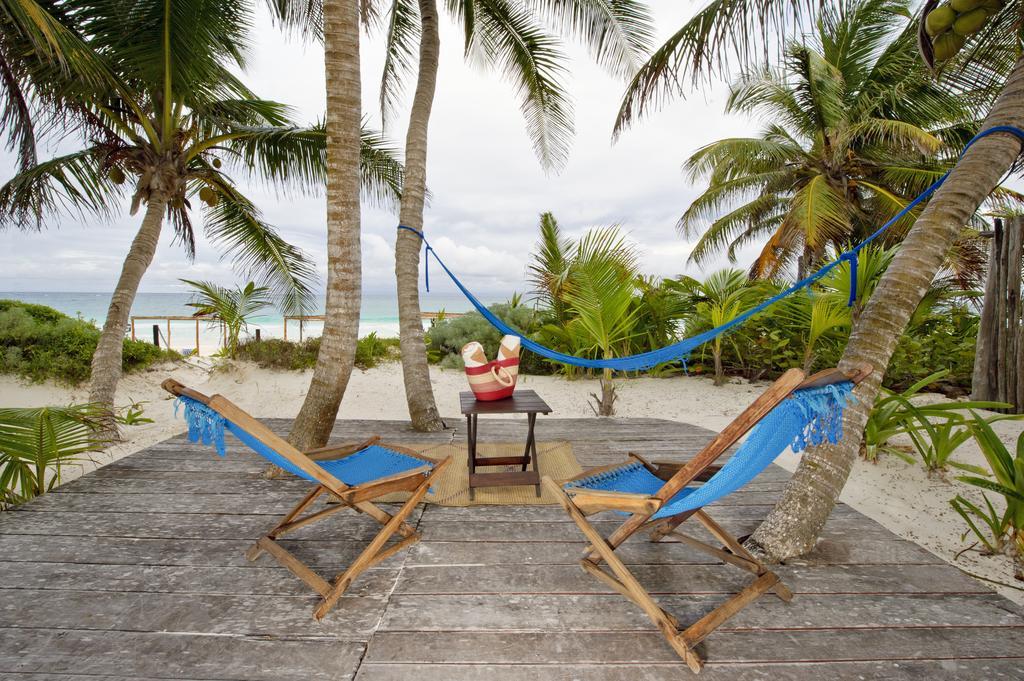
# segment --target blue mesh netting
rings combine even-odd
[[[214,446],[219,456],[225,456],[224,432],[226,428],[252,450],[275,465],[299,477],[314,482],[318,482],[289,460],[243,429],[227,419],[210,407],[190,398],[182,396],[178,398],[175,408],[176,413],[179,404],[184,406],[184,417],[188,425],[188,436],[191,441]],[[347,485],[353,486],[405,471],[432,464],[426,461],[406,455],[379,445],[373,445],[353,454],[338,459],[314,461],[324,470]]]
[[[761,420],[752,430],[748,438],[718,472],[702,485],[682,489],[651,517],[657,519],[700,508],[739,489],[758,475],[789,446],[796,453],[811,445],[838,442],[842,437],[842,417],[845,406],[852,397],[853,382],[844,382],[827,386],[795,391]],[[566,491],[579,488],[653,495],[666,483],[636,462],[566,484]]]

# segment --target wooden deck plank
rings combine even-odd
[[[1023,626],[1014,628],[926,627],[922,628],[719,630],[702,644],[708,656],[718,664],[742,662],[747,663],[850,661],[968,659],[976,657],[1016,658],[1024,662],[1024,630]],[[683,673],[686,668],[658,632],[429,632],[379,632],[372,638],[364,659],[368,662],[445,663],[479,664],[482,651],[486,651],[488,662],[509,664],[546,661],[568,664],[600,663],[617,664],[678,663]]]
[[[476,564],[487,565],[506,563],[515,565],[530,564],[548,564],[577,565],[585,546],[584,542],[473,541],[451,542],[428,541],[420,543],[411,550],[408,565]],[[943,564],[942,560],[912,542],[887,537],[863,539],[852,545],[837,540],[844,535],[829,535],[821,541],[813,553],[792,564],[835,565],[868,564]],[[717,559],[674,542],[655,543],[636,541],[623,544],[617,552],[627,564],[718,564]],[[738,536],[752,531],[757,523],[738,525],[740,532],[726,524],[728,529]]]
[[[995,659],[923,661],[753,664],[718,664],[710,661],[697,678],[728,681],[806,681],[810,679],[872,681],[930,681],[937,679],[1020,680],[1020,659]],[[414,678],[418,681],[478,681],[482,679],[499,679],[503,681],[662,681],[675,681],[690,678],[690,672],[684,667],[671,663],[638,665],[594,664],[519,664],[511,665],[489,664],[386,664],[363,662],[356,681],[405,681]]]
[[[272,681],[335,681],[352,678],[365,648],[363,643],[332,640],[300,640],[114,631],[96,631],[12,629],[0,629],[0,674],[19,672],[43,672],[50,674],[153,676],[165,679],[190,679]]]
[[[595,631],[652,631],[650,621],[639,608],[620,605],[616,594],[505,594],[412,595],[399,594],[392,597],[380,631],[456,631],[475,632],[521,630],[552,632]],[[956,626],[978,626],[993,627],[1022,625],[1020,609],[1002,608],[1006,600],[992,593],[971,595],[945,595],[941,600],[931,595],[804,594],[787,604],[775,599],[763,599],[729,620],[722,630],[771,628],[783,623],[791,629],[818,628]],[[683,622],[695,621],[722,602],[723,596],[697,594],[681,596],[658,596],[658,602]]]
[[[0,589],[0,620],[12,628],[39,629],[74,629],[79,630],[187,633],[201,632],[205,635],[292,638],[325,638],[342,641],[367,641],[375,629],[387,606],[386,590],[354,596],[343,597],[335,615],[317,623],[311,613],[320,599],[308,591],[293,595],[225,595],[181,593],[163,593],[151,591],[45,590],[18,589]],[[31,618],[20,618],[27,602],[33,604]]]
[[[396,589],[399,594],[493,593],[541,594],[546,593],[608,593],[609,589],[574,565],[490,565],[483,569],[474,565],[409,566],[402,571]],[[823,566],[779,566],[774,570],[794,593],[856,593],[871,594],[934,593],[984,593],[989,591],[977,582],[945,565],[925,564],[910,570],[898,565]],[[746,573],[736,570],[726,570],[720,565],[692,565],[670,564],[631,566],[633,574],[651,594],[716,593],[734,593],[750,581]]]

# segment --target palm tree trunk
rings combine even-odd
[[[126,327],[129,321],[130,312],[142,278],[152,261],[158,244],[167,200],[154,193],[149,202],[139,230],[129,249],[113,294],[103,328],[91,362],[89,400],[107,407],[112,417],[117,385],[122,373],[123,344]],[[105,424],[104,437],[111,439],[116,438],[116,425],[111,417]]]
[[[722,361],[722,353],[719,339],[715,339],[712,350],[714,366],[714,377],[713,384],[716,386],[720,386],[725,383],[724,368]]]
[[[811,448],[806,452],[777,505],[747,543],[770,558],[782,560],[811,551],[842,490],[858,452],[865,425],[893,351],[909,319],[934,278],[961,229],[1021,153],[1021,142],[1011,135],[996,135],[981,139],[969,149],[915,223],[877,287],[854,328],[840,365],[847,368],[868,361],[876,371],[856,389],[857,402],[846,410],[843,441],[837,445]],[[1004,125],[1024,127],[1024,58],[1019,59],[985,122],[983,128]]]
[[[361,114],[359,34],[359,14],[356,0],[326,0],[323,7],[327,96],[327,244],[328,266],[325,320],[319,353],[310,386],[289,438],[290,442],[302,451],[325,445],[329,438],[354,365],[361,300],[360,197],[359,161]]]
[[[444,426],[437,409],[431,385],[420,308],[418,286],[421,240],[411,232],[399,229],[397,234],[395,254],[401,354],[406,397],[412,425],[416,430],[431,432],[441,430]],[[419,0],[421,31],[418,77],[407,133],[405,155],[405,174],[400,209],[400,224],[421,231],[423,222],[429,118],[435,93],[439,54],[438,20],[436,0]]]

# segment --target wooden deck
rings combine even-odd
[[[583,545],[575,528],[557,507],[427,507],[415,516],[425,541],[366,573],[321,624],[309,617],[317,598],[269,557],[247,563],[242,551],[296,500],[304,485],[297,480],[263,481],[260,460],[235,443],[225,460],[178,437],[107,466],[13,512],[0,514],[0,678],[18,681],[169,679],[424,681],[507,680],[656,681],[692,677],[639,610],[585,574],[575,562]],[[814,559],[783,566],[779,571],[797,596],[789,606],[767,597],[750,606],[705,642],[709,662],[702,679],[1024,679],[1024,620],[1023,611],[909,541],[904,541],[846,506],[836,509]],[[615,462],[630,448],[662,458],[685,457],[709,437],[701,428],[652,419],[539,419],[539,440],[570,439],[584,466]],[[725,568],[681,545],[634,542],[621,551],[642,581],[684,621],[698,616],[733,590],[744,574]],[[376,528],[362,518],[344,514],[297,532],[287,545],[330,575],[344,565]],[[788,474],[775,466],[716,510],[716,517],[737,535],[752,531],[776,497]],[[435,442],[464,437],[459,418],[448,419],[461,430],[429,435],[415,434],[400,422],[338,422],[337,440],[353,440],[378,431],[394,442]],[[481,441],[523,438],[526,422],[485,420],[480,427]],[[268,422],[286,432],[289,421]]]

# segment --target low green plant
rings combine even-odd
[[[915,406],[910,400],[927,387],[942,379],[951,372],[946,369],[929,374],[899,393],[883,388],[873,407],[866,424],[861,453],[866,460],[874,462],[882,452],[894,455],[910,463],[915,462],[912,455],[890,444],[895,436],[922,429],[926,432],[920,436],[921,447],[934,453],[922,454],[928,468],[928,461],[944,458],[948,461],[947,449],[952,442],[957,441],[957,446],[971,437],[970,432],[964,437],[962,430],[964,418],[959,412],[972,409],[994,409],[1007,407],[1006,403],[985,401],[947,402]],[[932,433],[923,425],[941,421],[959,421],[960,428],[948,428],[943,424]]]
[[[236,354],[236,359],[255,362],[262,368],[299,371],[314,368],[319,350],[321,338],[313,337],[299,343],[280,339],[247,340],[239,343]],[[374,331],[357,341],[355,357],[355,366],[362,369],[368,369],[386,361],[397,359],[399,350],[399,340],[395,338],[380,338]]]
[[[952,412],[943,414],[937,418],[931,417],[922,409],[915,406],[908,401],[904,400],[903,408],[914,418],[907,425],[905,432],[910,439],[929,476],[944,472],[949,466],[981,475],[987,473],[983,468],[953,460],[952,455],[961,445],[973,437],[972,428],[965,418]]]
[[[24,502],[49,491],[60,482],[63,466],[81,461],[90,452],[100,450],[106,443],[101,437],[103,419],[107,412],[98,404],[82,404],[65,407],[20,408],[0,409],[0,506],[4,507]]]
[[[961,513],[968,525],[988,548],[994,549],[1009,545],[1014,555],[1014,577],[1018,580],[1024,580],[1024,433],[1018,436],[1015,450],[1012,454],[991,427],[990,421],[973,413],[973,433],[995,480],[985,477],[961,476],[957,479],[970,485],[1002,495],[1006,508],[997,523],[995,508],[985,496],[987,507],[986,524],[991,534],[997,538],[990,544],[965,513]],[[998,538],[1004,538],[1005,544],[998,543]]]
[[[100,335],[100,330],[90,322],[69,317],[49,307],[10,300],[0,300],[0,372],[12,374],[34,382],[52,380],[71,385],[77,385],[89,379],[91,369],[91,360]],[[178,352],[161,349],[149,343],[124,339],[122,367],[126,373],[143,369],[158,361],[179,358]]]
[[[144,416],[144,409],[145,401],[134,402],[118,410],[118,412],[115,416],[115,421],[120,424],[128,426],[133,426],[145,424],[154,423],[153,419]]]
[[[1007,529],[1005,519],[1005,514],[996,509],[986,494],[982,493],[985,508],[983,509],[961,495],[957,496],[949,502],[952,507],[964,520],[970,529],[961,535],[961,541],[965,541],[969,533],[973,533],[984,548],[983,553],[990,555],[1002,554],[1005,550]]]
[[[241,342],[237,347],[236,354],[237,359],[254,362],[262,368],[299,371],[314,368],[320,346],[320,337],[312,337],[300,342],[296,342],[279,339],[267,339],[257,340],[253,339]]]
[[[361,369],[368,369],[376,366],[383,361],[399,359],[399,338],[378,338],[376,332],[372,332],[357,341],[355,357],[355,366]]]
[[[427,347],[428,359],[447,368],[462,369],[461,348],[474,339],[482,344],[488,357],[496,356],[502,334],[477,312],[471,312],[461,316],[437,320],[430,329]],[[543,315],[528,307],[521,305],[514,307],[506,303],[498,303],[487,308],[509,325],[527,335],[531,335],[539,331],[545,319]],[[544,360],[538,358],[527,351],[523,351],[520,360],[520,373],[551,373],[553,368]]]

